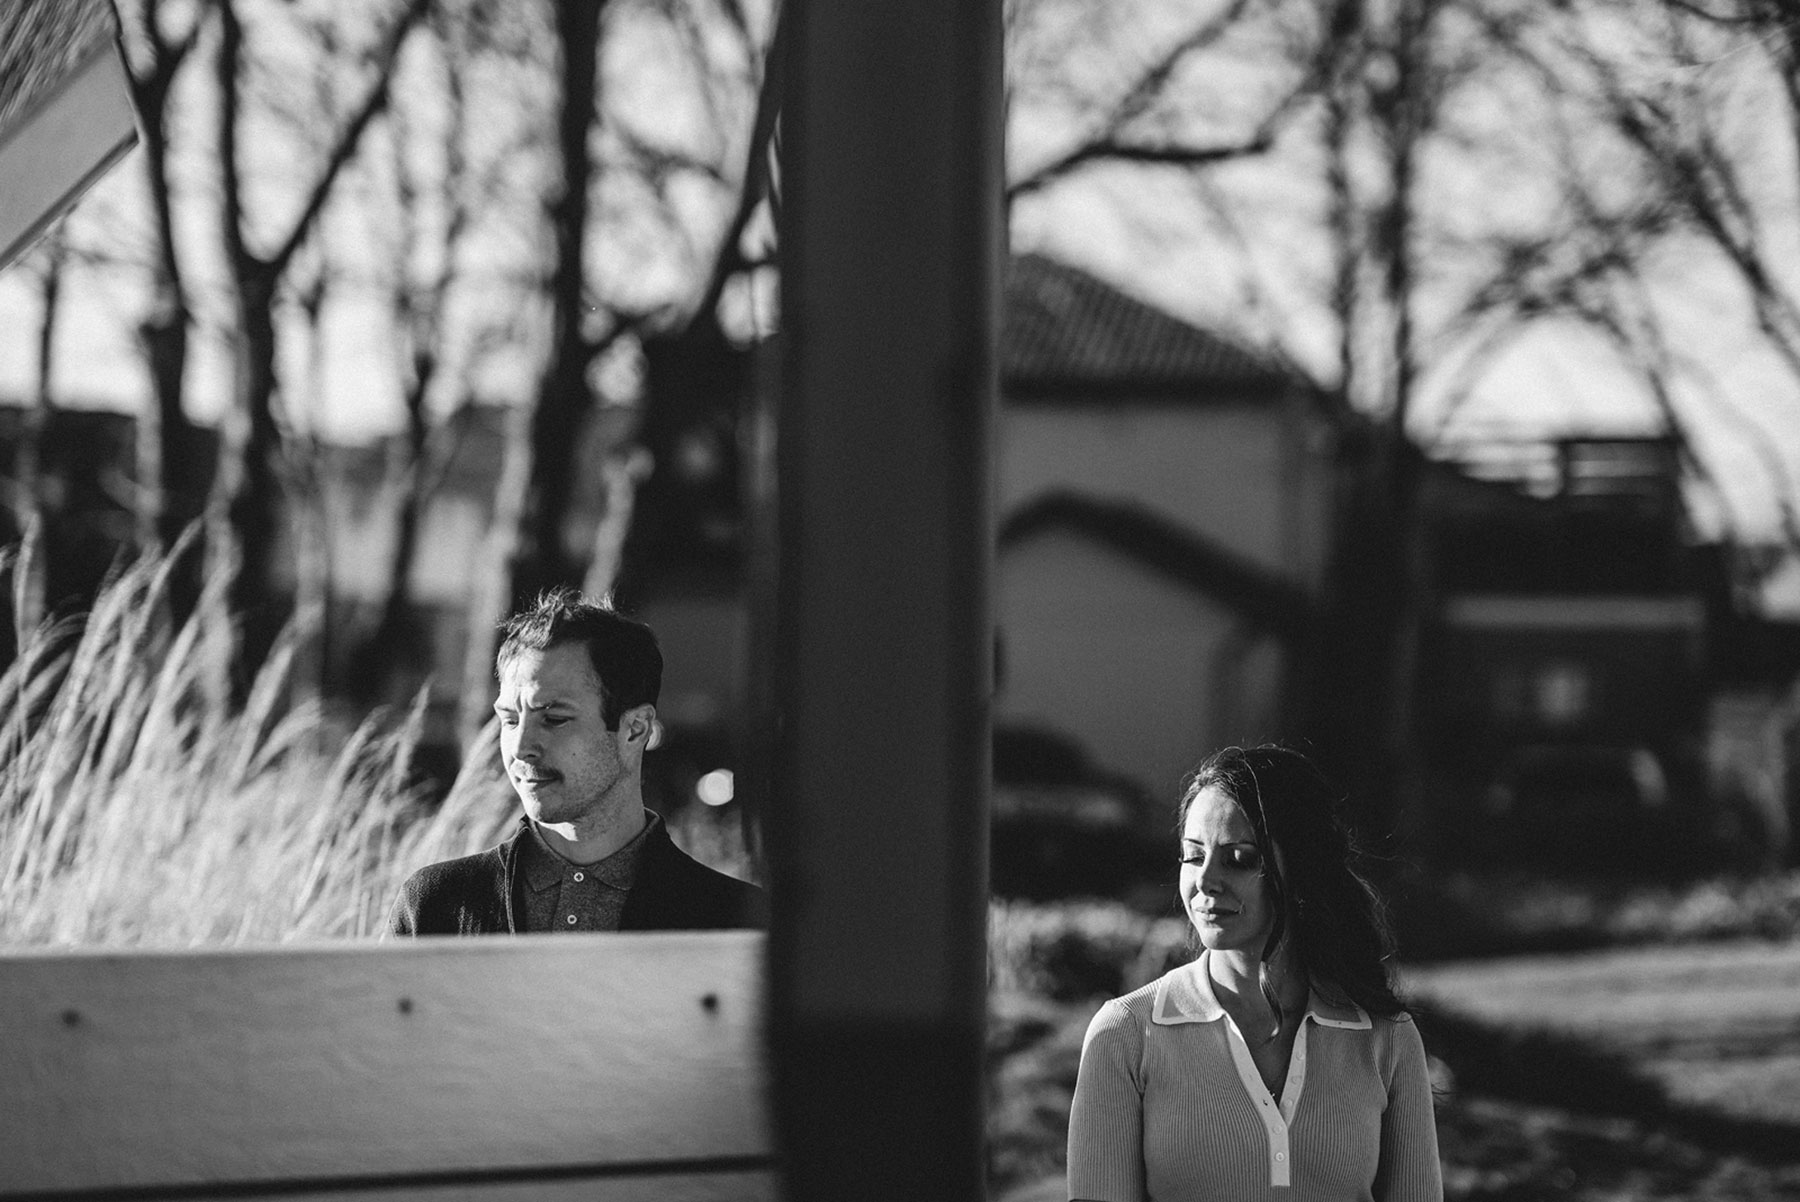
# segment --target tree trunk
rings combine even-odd
[[[170,547],[202,511],[208,473],[204,470],[205,452],[196,427],[186,414],[183,402],[188,344],[188,315],[183,303],[166,295],[139,326],[139,337],[146,356],[152,392],[151,403],[140,413],[137,439],[138,453],[137,535],[140,545]]]
[[[398,700],[394,687],[405,664],[425,662],[424,632],[411,600],[410,578],[417,555],[424,513],[431,491],[431,466],[427,461],[429,429],[423,406],[423,386],[408,398],[407,463],[402,470],[401,495],[396,513],[394,545],[387,566],[387,582],[381,613],[359,654],[348,682],[351,695],[359,701]]]
[[[148,371],[151,397],[139,414],[136,433],[135,537],[139,548],[175,548],[182,535],[203,513],[210,472],[207,450],[184,408],[190,315],[175,237],[167,119],[171,88],[198,41],[198,17],[182,37],[171,41],[165,34],[161,0],[142,0],[136,12],[143,58],[132,71],[130,83],[142,136],[145,176],[155,234],[152,302],[137,331]],[[200,596],[200,558],[184,554],[171,578],[164,600],[175,622],[184,619]]]
[[[486,545],[478,560],[476,577],[470,593],[466,641],[459,698],[458,737],[464,752],[472,746],[484,724],[492,718],[491,704],[495,692],[494,659],[497,648],[496,621],[508,611],[511,568],[520,532],[529,472],[529,424],[522,413],[508,413],[502,467],[494,492],[494,508]]]
[[[243,667],[252,671],[272,643],[283,616],[275,599],[271,576],[279,519],[280,487],[274,458],[280,447],[280,433],[271,410],[277,386],[275,371],[274,277],[266,265],[249,258],[238,270],[237,319],[238,323],[233,418],[221,443],[215,490],[216,505],[225,522],[222,532],[232,543],[226,563],[236,567],[228,592],[231,610],[243,622],[240,656]]]
[[[41,477],[44,432],[53,408],[54,340],[59,316],[65,247],[59,231],[46,240],[43,278],[41,282],[41,313],[37,341],[38,358],[32,403],[22,414],[20,436],[14,451],[14,491],[12,506],[24,548],[14,568],[14,625],[21,638],[45,617],[49,589],[46,565]]]
[[[140,87],[140,117],[144,126],[145,163],[156,229],[158,270],[152,307],[138,328],[150,375],[152,402],[141,415],[138,433],[138,475],[137,525],[139,544],[170,546],[201,513],[206,482],[197,432],[183,407],[190,317],[174,240],[172,201],[167,170],[167,135],[159,102],[167,93],[167,83],[148,94],[157,102],[146,108]]]
[[[278,389],[275,302],[278,287],[299,248],[306,242],[369,125],[386,105],[395,62],[407,36],[429,8],[429,0],[408,0],[375,56],[377,78],[335,136],[297,217],[265,258],[252,251],[246,242],[246,211],[241,185],[239,114],[246,94],[241,76],[244,55],[240,0],[217,0],[220,28],[217,65],[221,219],[225,256],[235,287],[237,328],[234,409],[220,453],[208,511],[210,569],[228,573],[227,602],[243,628],[235,671],[243,677],[260,665],[284,617],[272,575],[281,498],[277,460],[283,441],[274,417],[273,402]]]
[[[557,5],[557,34],[563,60],[563,95],[558,117],[558,144],[562,168],[562,188],[548,209],[557,254],[550,284],[553,328],[550,357],[540,381],[529,432],[529,472],[517,541],[510,563],[510,601],[515,608],[546,587],[581,584],[584,573],[567,549],[563,532],[576,475],[580,428],[591,404],[585,379],[592,351],[583,329],[586,266],[584,241],[588,212],[588,190],[593,168],[588,139],[596,114],[597,56],[603,0],[565,0]]]

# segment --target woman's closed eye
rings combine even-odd
[[[1246,872],[1259,871],[1263,866],[1263,857],[1259,849],[1253,845],[1243,844],[1234,844],[1215,849],[1216,854],[1220,856],[1223,867]],[[1208,859],[1208,849],[1199,844],[1183,843],[1181,850],[1181,863],[1203,868]]]

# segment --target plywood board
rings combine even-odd
[[[203,953],[39,954],[0,959],[0,1197],[55,1190],[198,1188],[214,1196],[332,1189],[335,1181],[352,1191],[408,1183],[423,1197],[459,1197],[462,1184],[553,1192],[558,1182],[610,1180],[618,1198],[648,1179],[767,1173],[771,1145],[765,1115],[761,1022],[762,936],[754,931],[428,940],[408,944]]]

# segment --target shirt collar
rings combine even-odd
[[[1207,951],[1195,960],[1167,974],[1156,983],[1151,1019],[1158,1025],[1213,1022],[1224,1016],[1225,1011],[1217,1000],[1207,967]],[[1357,1006],[1332,1004],[1313,991],[1309,995],[1306,1017],[1323,1026],[1347,1029],[1370,1029],[1372,1024],[1367,1013]]]
[[[642,830],[630,841],[607,858],[590,865],[575,865],[552,850],[528,819],[527,836],[521,843],[521,864],[527,885],[535,892],[541,892],[561,882],[567,874],[578,869],[591,875],[596,882],[627,892],[635,881],[638,865],[654,831],[664,823],[658,812],[645,808],[646,822]]]

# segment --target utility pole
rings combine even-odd
[[[989,584],[993,539],[989,472],[1002,237],[1001,17],[999,0],[789,0],[793,34],[781,120],[782,362],[776,425],[778,577],[774,640],[774,772],[765,825],[773,906],[769,987],[774,1119],[788,1198],[975,1202],[983,1196],[982,1057],[985,1016],[988,788],[992,649]]]

